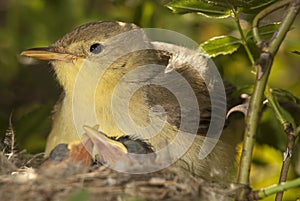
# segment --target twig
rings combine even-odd
[[[245,49],[249,59],[252,65],[254,65],[255,61],[248,45],[247,42],[246,38],[241,26],[239,18],[238,13],[235,8],[231,9],[233,10],[234,18],[241,37],[242,45],[243,45]]]
[[[279,180],[279,184],[286,181],[288,172],[295,143],[296,138],[297,136],[294,129],[293,124],[291,124],[295,122],[289,122],[287,118],[283,115],[284,111],[278,103],[276,99],[274,97],[272,93],[272,90],[268,87],[266,91],[265,90],[265,94],[277,118],[283,126],[285,132],[286,132],[288,140],[287,142],[286,149],[283,156],[283,162],[282,166]],[[276,199],[274,200],[278,201],[282,200],[283,192],[278,192],[276,195]]]
[[[293,1],[294,0],[287,0],[285,1],[280,1],[273,4],[265,9],[255,16],[254,20],[253,21],[253,30],[252,28],[254,38],[258,47],[261,47],[263,43],[263,41],[260,36],[259,31],[259,23],[261,19],[262,19],[269,14],[281,8],[286,5],[287,5]]]
[[[295,144],[296,137],[294,131],[294,130],[291,124],[289,124],[288,129],[285,129],[288,139],[286,147],[286,151],[284,153],[284,157],[279,180],[279,184],[286,181],[290,164],[294,146]],[[277,192],[275,200],[277,201],[281,201],[283,196],[283,191]]]
[[[284,39],[297,14],[299,10],[299,0],[294,0],[290,5],[288,9],[287,14],[283,20],[278,30],[272,38],[272,41],[263,48],[259,58],[258,59],[255,66],[258,68],[256,80],[253,94],[250,100],[250,104],[247,117],[246,118],[246,126],[244,134],[244,139],[242,153],[240,161],[240,166],[238,176],[238,183],[249,185],[249,180],[250,170],[252,158],[252,154],[255,141],[255,136],[257,132],[258,125],[260,118],[261,108],[265,90],[272,65],[274,57],[276,54],[280,45]],[[274,10],[273,5],[269,7],[260,12],[258,16],[262,17],[266,16],[266,12],[270,13]],[[260,20],[258,17],[253,23],[253,27],[257,27]],[[241,192],[239,199],[244,199],[246,195],[246,192]],[[256,33],[255,39],[259,39],[258,34]],[[289,3],[291,1],[284,1]],[[277,9],[275,6],[275,10]]]
[[[275,185],[270,186],[266,188],[263,188],[259,190],[255,191],[252,192],[251,195],[252,200],[257,200],[262,199],[273,194],[287,190],[293,188],[300,186],[300,178],[297,178],[297,179],[283,183]]]

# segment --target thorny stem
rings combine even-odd
[[[255,136],[257,129],[259,120],[260,120],[261,107],[263,100],[263,96],[267,81],[270,71],[273,60],[270,54],[262,53],[260,57],[261,62],[256,65],[263,65],[265,69],[264,73],[260,80],[257,73],[257,80],[255,84],[253,95],[251,96],[250,103],[247,116],[246,117],[246,126],[244,136],[244,140],[241,159],[240,162],[240,166],[238,178],[239,183],[249,185],[249,179],[250,169],[252,158],[252,152],[255,141]]]
[[[296,138],[294,131],[294,130],[290,124],[290,129],[286,130],[287,135],[288,139],[286,147],[286,151],[284,153],[284,157],[282,166],[280,174],[279,183],[280,184],[284,182],[286,182],[287,177],[289,168],[294,147]],[[277,192],[275,200],[277,201],[281,201],[283,196],[283,191],[279,191],[281,192]]]
[[[265,93],[265,94],[277,118],[283,126],[288,138],[286,149],[284,153],[283,162],[281,171],[280,175],[279,184],[286,181],[289,168],[293,151],[294,146],[297,135],[294,131],[294,129],[292,123],[287,120],[283,114],[282,108],[274,97],[272,93],[272,91],[268,86],[265,92]],[[281,191],[276,193],[276,201],[278,201],[282,200],[283,192]]]
[[[244,134],[244,139],[241,158],[240,161],[240,166],[238,176],[238,183],[249,185],[249,180],[250,170],[252,158],[252,154],[255,141],[255,135],[257,132],[258,125],[260,118],[261,108],[265,90],[270,72],[272,67],[273,59],[286,35],[296,16],[299,11],[300,4],[300,0],[296,0],[292,1],[290,0],[288,1],[283,1],[286,3],[290,3],[287,13],[280,26],[277,32],[275,32],[272,38],[272,41],[263,48],[259,58],[258,59],[255,64],[257,68],[257,75],[253,93],[251,97],[250,102],[248,113],[246,117],[246,126]],[[276,3],[257,14],[262,17],[266,16],[266,11],[270,13],[278,8],[273,7]],[[247,192],[241,192],[239,199],[245,198]],[[261,18],[254,21],[253,27],[258,27],[258,24]],[[257,39],[257,36],[254,38]]]

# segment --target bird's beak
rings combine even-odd
[[[126,147],[121,143],[116,140],[109,138],[103,133],[99,131],[94,128],[88,126],[84,126],[85,133],[92,142],[94,146],[96,153],[91,154],[93,155],[97,155],[96,154],[103,156],[104,154],[106,159],[113,160],[119,158],[120,156],[128,153],[128,151]]]
[[[67,53],[62,53],[57,51],[56,48],[52,47],[45,47],[41,48],[33,48],[25,50],[21,52],[21,56],[25,56],[41,60],[54,61],[63,61],[70,62],[77,59],[82,58],[84,57],[80,56],[74,55]]]

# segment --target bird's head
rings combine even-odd
[[[95,69],[103,70],[112,69],[114,74],[118,74],[119,69],[120,74],[124,74],[128,67],[133,68],[132,62],[139,64],[142,60],[141,53],[137,53],[141,49],[147,49],[151,46],[142,30],[134,24],[129,23],[106,21],[101,21],[83,25],[77,28],[73,31],[67,34],[51,45],[47,47],[27,49],[22,52],[21,55],[41,60],[46,60],[51,62],[57,75],[59,81],[67,93],[70,88],[73,88],[76,77],[81,68],[87,66],[92,66],[94,71],[90,71],[91,74],[95,73]],[[130,53],[135,52],[134,55]]]

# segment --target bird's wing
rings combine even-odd
[[[207,73],[208,64],[207,57],[197,51],[171,44],[159,42],[152,42],[154,48],[161,53],[159,54],[169,56],[169,62],[167,66],[165,66],[164,72],[158,75],[154,84],[148,90],[147,96],[150,106],[155,108],[158,105],[162,106],[168,122],[183,131],[191,133],[195,133],[195,132],[204,134],[209,126],[211,111],[211,105],[209,93],[204,78],[208,76]],[[212,85],[214,83],[207,83]]]

